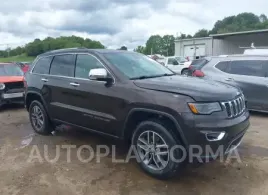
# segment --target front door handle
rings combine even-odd
[[[233,81],[235,79],[231,78],[226,78],[225,81]]]
[[[78,83],[70,83],[70,85],[76,87],[80,86],[80,84]]]
[[[44,78],[42,78],[41,81],[46,82],[48,82],[48,79]]]

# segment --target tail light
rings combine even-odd
[[[206,75],[200,70],[196,70],[193,72],[193,76],[198,77],[203,77]]]

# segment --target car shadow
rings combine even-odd
[[[4,111],[13,110],[23,109],[24,108],[24,104],[5,104],[1,106],[0,107],[0,111]]]

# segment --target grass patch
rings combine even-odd
[[[6,58],[0,57],[0,62],[30,62],[34,60],[35,58],[36,57],[32,57],[25,55],[17,55],[19,56],[4,57]]]

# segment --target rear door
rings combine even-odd
[[[72,96],[74,96],[72,83],[74,82],[74,77],[75,63],[76,55],[72,54],[62,54],[54,56],[50,69],[50,76],[46,77],[44,83],[45,81],[47,86],[46,93],[46,101],[49,106],[50,114],[52,118],[60,121],[66,121],[70,123],[75,123],[77,120],[77,118],[74,111],[70,105],[72,104]]]
[[[248,102],[248,106],[250,109],[257,110],[263,110],[267,101],[268,97],[267,88],[267,78],[265,78],[265,73],[263,69],[263,68],[265,61],[263,60],[234,60],[236,61],[231,61],[226,71],[229,75],[226,79],[226,81],[231,82],[235,82],[242,90]]]

